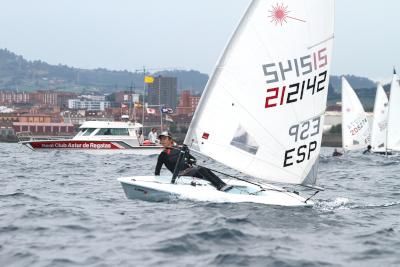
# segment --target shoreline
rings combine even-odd
[[[341,134],[339,133],[331,134],[333,133],[327,133],[329,134],[324,134],[322,138],[322,147],[341,147],[342,145]],[[18,143],[18,139],[15,137],[10,137],[6,138],[2,137],[4,138],[0,138],[0,143]],[[178,133],[173,135],[176,137],[174,138],[178,144],[182,144],[184,140],[186,134]]]

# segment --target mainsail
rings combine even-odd
[[[382,86],[378,85],[375,99],[374,110],[374,114],[371,135],[371,146],[373,152],[385,152],[387,144],[386,141],[387,135],[388,103],[388,98]]]
[[[363,107],[359,99],[354,91],[346,79],[342,76],[342,139],[343,145],[342,145],[345,150],[354,150],[361,149],[367,147],[370,143],[370,127],[368,119]]]
[[[334,0],[287,0],[281,1],[255,0],[251,3],[217,65],[215,70],[206,87],[186,137],[185,142],[190,148],[244,173],[263,180],[296,184],[315,184],[321,142],[329,80],[329,74],[334,32]]]
[[[387,143],[387,149],[394,151],[400,151],[400,125],[399,121],[400,115],[400,84],[399,77],[395,74],[394,74],[391,86],[390,95],[389,105],[388,118]]]

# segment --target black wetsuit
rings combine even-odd
[[[332,155],[334,157],[338,157],[343,156],[343,154],[337,151],[334,151]]]
[[[180,168],[180,175],[189,176],[204,179],[208,181],[219,190],[227,185],[223,181],[210,170],[206,168],[198,166],[194,167],[188,164],[187,158]],[[165,165],[168,170],[173,173],[179,157],[180,151],[178,148],[173,148],[169,149],[164,149],[158,157],[157,164],[155,170],[155,174],[156,176],[160,175],[160,172],[163,165]],[[190,160],[195,162],[195,158],[190,155]]]
[[[156,176],[160,175],[160,172],[163,165],[165,165],[168,170],[173,173],[177,162],[179,157],[180,151],[178,148],[173,148],[169,149],[164,149],[160,154],[158,157],[155,173]],[[190,167],[189,165],[185,163],[181,168],[182,169],[186,169]]]

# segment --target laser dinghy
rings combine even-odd
[[[317,191],[321,189],[316,187],[318,164],[321,143],[329,81],[329,73],[334,33],[334,0],[284,0],[279,2],[268,0],[253,0],[250,4],[218,63],[205,89],[185,139],[184,143],[191,152],[199,153],[248,176],[242,181],[233,179],[224,180],[234,188],[225,192],[218,191],[207,182],[191,177],[163,177],[147,176],[118,178],[128,198],[152,201],[162,201],[177,197],[199,201],[222,202],[245,202],[284,206],[308,206],[314,204],[308,199],[314,192],[307,192],[308,196],[303,197],[296,193],[266,183],[275,182],[311,188]]]

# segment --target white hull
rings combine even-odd
[[[142,147],[138,147],[138,148],[125,149],[117,150],[84,150],[80,152],[96,155],[114,155],[119,154],[130,155],[149,156],[154,155],[158,155],[162,152],[163,148],[157,147],[158,148],[144,149]]]
[[[161,153],[163,148],[160,146],[143,146],[131,145],[124,140],[96,140],[92,141],[88,140],[63,139],[59,140],[47,140],[25,141],[19,143],[35,151],[49,151],[53,150],[66,151],[64,150],[72,151],[76,151],[89,153],[96,154],[124,154],[147,155],[155,155]]]
[[[118,179],[122,186],[128,199],[135,199],[156,202],[168,201],[172,199],[186,199],[194,201],[216,202],[223,203],[254,203],[279,206],[300,207],[313,206],[314,203],[310,200],[306,202],[306,199],[294,193],[289,192],[277,187],[269,185],[263,185],[266,191],[260,191],[260,187],[243,181],[231,180],[225,182],[235,187],[231,190],[224,192],[218,191],[206,181],[200,179],[189,177],[180,177],[175,185],[170,183],[172,177],[168,176],[137,176],[133,177],[126,177]],[[195,186],[190,183],[195,182]]]
[[[19,143],[35,151],[64,150],[77,151],[94,154],[124,154],[147,155],[155,155],[161,153],[163,146],[146,143],[143,139],[141,146],[137,135],[142,125],[137,123],[121,122],[86,121],[80,128],[80,132],[74,137],[69,139],[53,137],[35,137],[28,133],[23,132],[19,134],[20,141]]]
[[[127,149],[120,149],[116,150],[106,149],[101,150],[101,149],[98,150],[90,149],[45,149],[35,150],[30,148],[29,146],[25,145],[27,147],[32,150],[36,152],[41,152],[62,151],[69,151],[74,152],[85,153],[95,155],[116,155],[120,154],[127,155],[134,155],[145,156],[158,155],[162,152],[163,148],[161,148],[143,149],[142,147]]]

